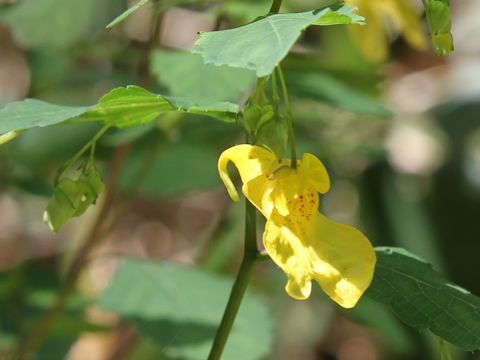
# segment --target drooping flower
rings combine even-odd
[[[290,160],[278,160],[273,153],[261,147],[245,144],[229,148],[220,155],[218,166],[220,175],[232,199],[238,200],[238,194],[228,174],[227,165],[231,161],[238,170],[243,183],[242,190],[249,201],[256,206],[266,219],[263,241],[266,251],[276,264],[284,271],[288,278],[286,292],[292,297],[298,299],[307,299],[311,292],[311,281],[316,280],[324,291],[337,303],[347,309],[354,306],[371,283],[376,259],[375,253],[368,239],[359,231],[352,227],[334,222],[318,212],[320,194],[328,192],[330,185],[328,174],[320,160],[311,154],[304,154],[294,170],[290,165]]]
[[[427,44],[426,37],[422,29],[422,24],[421,17],[413,5],[411,0],[346,0],[347,3],[358,7],[358,13],[366,18],[366,26],[352,26],[348,28],[350,32],[365,58],[375,62],[384,61],[388,54],[389,38],[392,29],[402,35],[411,47],[421,50],[425,48]]]

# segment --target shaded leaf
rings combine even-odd
[[[52,197],[47,206],[44,216],[44,220],[49,226],[52,231],[58,231],[70,218],[82,215],[90,205],[94,204],[99,195],[104,189],[104,184],[98,172],[93,168],[82,173],[78,180],[74,180],[67,178],[63,178],[56,186]]]
[[[157,343],[168,356],[190,359],[206,359],[212,340],[226,304],[232,281],[200,270],[167,263],[159,263],[125,258],[112,283],[101,296],[99,302],[102,308],[116,312],[124,318],[132,320],[143,334]],[[259,359],[267,355],[272,339],[272,323],[266,307],[252,295],[247,293],[236,320],[222,359],[231,360]]]
[[[110,5],[109,1],[102,0],[26,0],[19,2],[17,6],[13,6],[2,17],[9,26],[12,31],[14,36],[19,43],[25,46],[35,48],[63,48],[68,47],[82,40],[87,39],[96,31],[101,29],[103,24],[107,17]]]
[[[419,329],[428,329],[445,340],[465,350],[475,350],[480,348],[480,298],[473,295],[466,290],[444,279],[427,263],[403,249],[376,247],[377,261],[374,279],[366,294],[371,298],[385,304],[403,321],[409,325]]]
[[[166,86],[169,90],[170,94],[174,96],[188,96],[189,99],[200,100],[237,100],[248,88],[254,84],[255,79],[255,75],[252,71],[224,66],[207,65],[203,61],[201,56],[182,51],[176,51],[158,50],[152,53],[151,69],[161,84]]]
[[[160,151],[158,156],[151,164],[148,172],[142,180],[141,184],[136,184],[137,191],[141,194],[146,196],[163,197],[189,193],[209,189],[220,185],[217,173],[216,167],[219,151],[201,144],[192,144],[186,141],[171,144]],[[137,174],[141,169],[144,159],[149,156],[149,148],[143,148],[134,150],[129,157],[120,179],[120,187],[127,188],[133,184]]]
[[[192,52],[202,55],[205,64],[225,65],[253,70],[256,72],[257,77],[262,77],[270,74],[278,63],[286,56],[305,28],[311,25],[362,24],[364,19],[358,15],[354,14],[355,7],[346,5],[339,7],[325,7],[339,2],[326,0],[323,8],[318,10],[300,13],[277,14],[268,16],[250,24],[237,28],[219,31],[202,33]]]
[[[354,89],[325,73],[309,73],[291,72],[287,74],[287,80],[289,87],[293,94],[302,97],[321,101],[331,105],[354,113],[372,115],[384,118],[391,117],[393,113],[383,106],[376,100]]]

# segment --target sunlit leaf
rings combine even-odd
[[[11,132],[53,125],[68,122],[87,122],[96,121],[120,128],[141,125],[155,120],[160,114],[170,111],[179,111],[207,115],[223,121],[234,121],[239,111],[238,105],[227,102],[201,101],[194,101],[187,99],[161,96],[150,92],[138,86],[128,86],[114,89],[102,97],[97,105],[85,107],[72,107],[55,105],[33,99],[10,103],[0,110],[0,135]]]
[[[196,269],[167,263],[159,263],[125,258],[111,284],[100,297],[99,304],[104,309],[117,312],[122,318],[133,321],[142,334],[157,343],[167,356],[192,360],[201,360],[206,359],[217,327],[226,304],[232,283],[231,280]],[[268,355],[272,339],[272,321],[266,307],[252,294],[247,293],[235,322],[222,359],[231,360],[259,359]]]
[[[480,299],[462,288],[444,279],[427,263],[403,249],[397,248],[376,248],[377,258],[377,263],[373,282],[366,294],[371,298],[387,305],[401,320],[409,325],[419,329],[428,329],[445,340],[465,350],[475,350],[480,348]]]
[[[241,27],[232,29],[212,32],[206,32],[201,34],[192,52],[202,55],[205,64],[225,65],[253,70],[256,72],[257,77],[262,77],[270,74],[278,63],[286,56],[305,28],[311,25],[363,24],[364,18],[354,13],[355,8],[347,5],[341,6],[330,6],[339,1],[324,1],[324,8],[318,10],[300,13],[275,14]]]
[[[425,8],[431,36],[433,48],[436,54],[440,56],[448,56],[454,49],[453,37],[451,33],[451,27],[452,25],[450,4],[449,0],[423,0]]]
[[[162,113],[169,111],[175,110],[175,106],[164,97],[157,95],[137,86],[128,86],[114,89],[100,98],[98,105],[97,105],[87,112],[78,117],[75,121],[97,121],[119,127],[127,127],[144,124],[154,120]]]
[[[50,104],[36,99],[25,99],[27,100],[9,103],[0,110],[0,134],[37,127],[41,127],[48,126],[63,122],[68,119],[76,117],[86,112],[90,107],[73,107]]]

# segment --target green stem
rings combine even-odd
[[[63,173],[73,164],[91,147],[96,143],[111,126],[112,125],[105,125],[71,158],[64,163],[58,170],[56,176],[54,180],[54,184],[57,185]]]
[[[14,139],[20,135],[25,131],[23,130],[20,130],[16,131],[11,131],[4,134],[0,135],[0,145],[4,144]]]
[[[276,72],[275,71],[271,74],[272,84],[272,98],[274,107],[275,117],[278,119],[280,98],[278,94],[278,87],[277,83]]]
[[[218,329],[209,355],[208,360],[218,360],[220,359],[231,330],[249,282],[250,277],[256,261],[258,253],[256,241],[256,208],[246,199],[245,243],[243,259],[234,284],[232,288],[228,302]]]
[[[270,14],[275,13],[275,14],[279,12],[281,7],[282,3],[283,0],[274,0],[272,4],[271,8],[269,12]]]
[[[282,69],[279,64],[276,68],[279,77],[286,110],[288,128],[291,153],[291,165],[294,170],[297,166],[296,147],[295,133],[293,123],[293,117],[287,89],[285,80]]]

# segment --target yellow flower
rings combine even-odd
[[[422,29],[422,23],[421,18],[410,0],[346,0],[347,3],[358,7],[358,13],[366,18],[366,26],[350,26],[349,30],[364,56],[368,59],[375,62],[383,61],[387,57],[389,44],[389,31],[393,25],[394,29],[403,35],[405,39],[412,47],[420,50],[425,48],[427,44],[426,37]],[[391,26],[387,23],[385,17],[390,20]]]
[[[288,278],[286,292],[292,297],[298,299],[307,299],[311,292],[311,281],[316,280],[324,291],[337,303],[346,308],[352,308],[371,283],[376,259],[375,253],[368,239],[359,231],[352,227],[337,223],[327,218],[318,212],[319,202],[319,193],[323,194],[329,190],[330,182],[325,167],[318,158],[311,154],[305,153],[295,169],[291,168],[289,159],[278,161],[273,153],[261,147],[245,144],[229,148],[220,155],[218,166],[220,175],[232,199],[239,200],[238,194],[228,174],[227,165],[231,161],[238,170],[243,183],[242,190],[245,195],[267,219],[263,240],[266,251],[276,264],[284,271]]]

